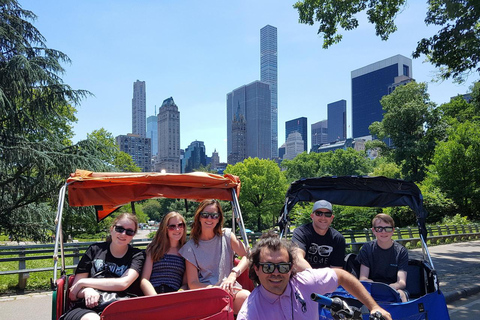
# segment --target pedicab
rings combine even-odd
[[[105,218],[123,205],[128,204],[147,199],[160,198],[182,199],[200,201],[207,199],[214,199],[230,201],[232,205],[232,231],[238,225],[242,238],[248,249],[248,241],[238,200],[241,184],[238,177],[229,174],[219,175],[200,172],[182,174],[156,173],[93,172],[84,170],[76,170],[60,189],[56,221],[56,239],[54,249],[54,273],[52,281],[53,296],[52,303],[52,320],[58,320],[68,306],[68,290],[70,282],[73,281],[73,275],[68,276],[66,272],[63,235],[62,230],[62,216],[66,193],[68,189],[68,202],[70,206],[94,206],[98,222]],[[190,290],[145,297],[137,297],[114,302],[105,308],[101,315],[101,319],[156,319],[160,318],[171,319],[233,319],[233,302],[231,296],[221,288],[207,288],[205,289]],[[238,279],[245,289],[252,290],[254,285],[248,277],[248,272],[244,272]],[[60,260],[60,278],[57,278],[57,271],[59,267]]]
[[[406,290],[411,294],[408,302],[401,302],[396,292],[389,286],[382,283],[363,282],[365,287],[377,301],[381,307],[388,311],[395,320],[418,320],[423,319],[448,320],[449,316],[444,296],[439,286],[439,280],[427,246],[426,211],[423,206],[423,197],[418,187],[412,182],[382,177],[354,176],[342,176],[338,177],[325,177],[301,179],[292,183],[287,192],[285,202],[279,219],[280,235],[284,237],[289,229],[290,220],[289,214],[295,205],[300,202],[313,202],[323,199],[337,205],[369,207],[384,207],[407,206],[416,214],[416,220],[419,231],[422,248],[422,259],[409,259]],[[362,304],[340,287],[336,291],[328,296],[341,298],[349,304],[362,308]],[[355,262],[355,254],[351,254],[346,257],[345,269],[358,275],[358,266]],[[320,319],[332,319],[330,312],[320,307],[319,311]],[[364,306],[363,319],[369,319],[369,314]]]

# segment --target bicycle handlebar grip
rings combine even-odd
[[[374,314],[370,314],[370,315],[369,319],[372,320],[385,320],[385,319],[382,314],[378,311],[377,310]]]
[[[312,293],[311,295],[311,299],[314,301],[324,305],[328,307],[330,307],[332,303],[332,299],[331,299],[327,297],[316,293]]]

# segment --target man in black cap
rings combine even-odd
[[[297,268],[301,270],[308,268],[314,268],[335,267],[342,268],[344,263],[345,251],[345,240],[342,234],[330,226],[334,218],[331,203],[325,200],[320,200],[315,203],[311,214],[312,222],[301,226],[295,229],[293,234],[292,241],[298,245],[297,254]]]

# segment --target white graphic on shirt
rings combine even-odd
[[[334,247],[325,245],[320,245],[320,246],[315,243],[312,243],[308,250],[308,253],[312,255],[315,255],[317,252],[319,256],[325,257],[329,257],[332,252]]]

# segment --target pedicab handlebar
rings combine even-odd
[[[316,302],[317,302],[325,307],[325,308],[329,309],[334,319],[345,319],[362,320],[362,313],[360,309],[349,305],[344,301],[338,297],[332,298],[327,297],[316,293],[311,293],[311,299]],[[385,320],[381,313],[377,311],[373,314],[370,314],[369,320]]]

